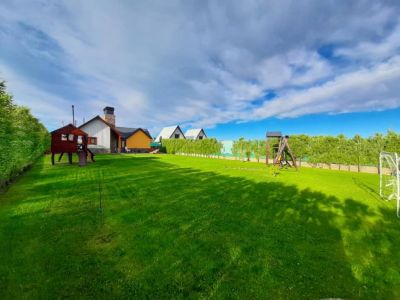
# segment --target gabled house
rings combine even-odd
[[[100,117],[99,115],[86,122],[78,127],[88,134],[88,148],[97,153],[116,153],[120,152],[121,148],[121,133],[116,129],[115,124],[114,108],[110,107],[106,107],[104,110],[104,118]]]
[[[121,134],[121,140],[122,152],[138,152],[145,153],[150,151],[151,147],[152,138],[148,130],[143,128],[116,127]]]
[[[150,152],[150,145],[152,138],[148,130],[143,128],[116,127],[116,118],[113,107],[104,107],[104,117],[97,116],[78,127],[88,133],[88,148],[95,152],[107,153],[128,152]]]
[[[199,128],[195,129],[190,129],[186,131],[185,135],[186,139],[199,140],[208,138],[207,137],[207,136],[202,128]]]
[[[185,139],[185,136],[179,125],[173,125],[175,126],[165,127],[163,128],[158,136],[156,137],[155,142],[159,143],[160,141],[161,143],[162,139]]]

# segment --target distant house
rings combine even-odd
[[[185,136],[183,132],[179,126],[178,125],[174,125],[176,126],[165,127],[161,130],[160,134],[156,137],[155,142],[159,142],[158,143],[162,141],[162,139],[185,139]]]
[[[137,128],[120,127],[116,127],[121,134],[122,138],[122,151],[125,152],[127,151],[132,152],[149,152],[151,148],[152,137],[147,129]]]
[[[207,137],[204,130],[202,128],[198,128],[196,129],[190,129],[186,131],[185,135],[186,139],[190,139],[197,140],[206,139]]]

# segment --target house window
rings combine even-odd
[[[179,134],[175,134],[175,139],[179,139],[180,135]]]
[[[69,134],[68,137],[69,142],[70,141],[74,141],[74,135],[73,134]]]
[[[201,140],[203,139],[203,136],[199,136],[198,139]]]
[[[83,141],[82,136],[78,136],[77,139],[77,143],[79,144],[83,144]]]
[[[89,137],[88,142],[88,144],[95,145],[97,145],[97,137]]]
[[[67,141],[67,135],[65,134],[61,134],[61,140],[63,141]]]

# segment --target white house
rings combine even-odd
[[[110,153],[120,152],[121,144],[121,133],[115,128],[115,122],[114,107],[105,107],[104,110],[104,118],[97,116],[86,122],[78,127],[88,134],[88,147],[94,152],[105,152]]]
[[[161,142],[163,138],[164,139],[185,139],[185,136],[179,125],[173,125],[175,126],[165,127],[163,128],[158,136],[156,137],[155,142]]]
[[[196,129],[190,129],[186,131],[185,135],[186,139],[200,140],[203,139],[207,138],[207,136],[204,131],[203,128],[198,128]]]

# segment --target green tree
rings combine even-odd
[[[301,162],[306,159],[310,154],[310,147],[311,139],[309,136],[305,135],[295,135],[290,137],[289,142],[292,151],[299,163],[299,166],[301,166]]]

